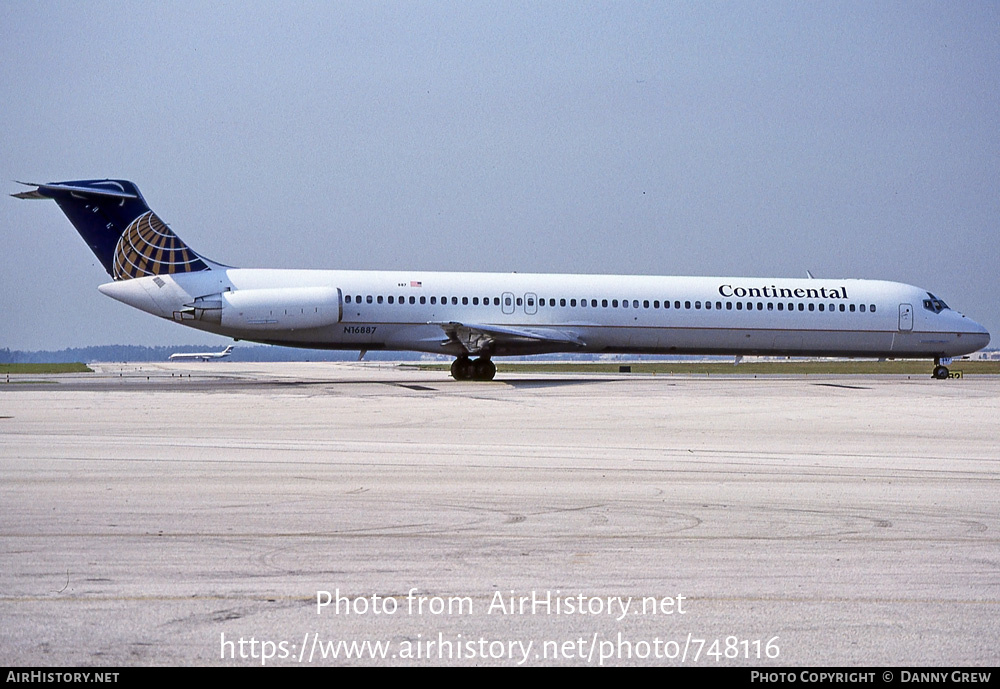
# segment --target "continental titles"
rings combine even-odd
[[[844,300],[848,299],[846,287],[830,288],[825,287],[815,288],[778,288],[774,285],[759,287],[745,287],[726,284],[720,286],[718,291],[723,297],[754,298],[787,298],[810,299],[837,299]]]

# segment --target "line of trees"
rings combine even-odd
[[[200,345],[155,346],[111,345],[35,351],[0,349],[0,363],[62,363],[106,361],[150,362],[167,360],[171,354],[181,352],[213,352],[222,350],[225,346],[213,343]],[[236,344],[230,358],[235,361],[261,362],[274,361],[352,361],[358,358],[358,352],[299,349],[273,346],[247,345]],[[365,360],[417,360],[423,358],[418,353],[400,352],[370,352],[366,355]]]
[[[34,351],[12,350],[8,348],[0,349],[0,364],[21,363],[126,362],[145,362],[166,361],[172,353],[211,352],[221,351],[225,345],[210,343],[201,345],[150,346],[124,345],[111,345]],[[229,359],[233,361],[253,362],[312,361],[357,361],[358,351],[339,351],[303,349],[275,346],[237,343]],[[529,361],[553,360],[564,361],[635,361],[668,359],[677,360],[706,358],[681,356],[603,355],[565,353],[524,357],[504,357],[508,361],[524,360]],[[369,351],[365,356],[365,361],[451,361],[450,357],[438,356],[413,352],[387,351]]]

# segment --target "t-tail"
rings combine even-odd
[[[148,206],[139,190],[132,182],[121,180],[83,180],[43,184],[25,184],[36,189],[12,195],[24,199],[54,199],[114,280],[124,280],[153,275],[205,271],[219,266],[192,251]]]

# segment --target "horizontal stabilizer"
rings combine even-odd
[[[76,186],[72,184],[57,183],[41,184],[34,183],[16,182],[21,185],[36,187],[34,190],[11,195],[20,199],[49,199],[54,198],[53,192],[70,192],[78,195],[105,198],[132,199],[138,198],[137,194],[117,188]]]

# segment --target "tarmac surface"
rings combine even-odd
[[[943,381],[892,376],[701,376],[500,374],[494,382],[455,382],[444,372],[424,372],[383,364],[252,364],[214,362],[99,366],[96,374],[10,376],[0,393],[0,665],[400,665],[991,666],[1000,664],[1000,381],[990,375]]]

